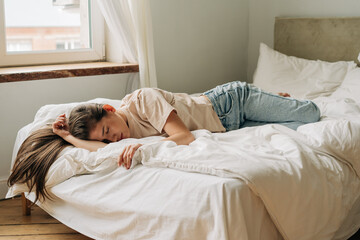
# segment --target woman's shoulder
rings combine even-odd
[[[138,90],[137,91],[137,96],[139,100],[144,101],[160,101],[164,100],[170,103],[173,101],[174,95],[173,93],[162,89],[156,88],[143,88]]]
[[[166,101],[170,103],[172,102],[174,98],[174,94],[165,90],[164,90],[157,88],[140,88],[125,96],[122,100],[122,105],[127,105],[133,103],[144,103],[151,104],[151,102],[156,101]]]

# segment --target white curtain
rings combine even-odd
[[[123,62],[135,63],[139,63],[140,87],[157,87],[156,73],[155,66],[153,43],[151,12],[150,11],[149,0],[97,0],[98,5],[110,30],[115,37],[122,50],[122,55]]]

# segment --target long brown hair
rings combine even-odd
[[[8,186],[10,187],[17,183],[26,183],[30,192],[35,189],[36,198],[34,202],[51,198],[45,187],[46,181],[46,176],[51,166],[55,161],[62,150],[70,144],[54,133],[51,126],[47,126],[31,133],[27,139],[22,144],[19,150],[12,170],[7,182]],[[74,136],[81,139],[88,139],[90,129],[107,114],[103,108],[103,104],[91,104],[78,105],[71,111],[69,119],[69,131]]]
[[[9,187],[13,186],[16,183],[26,183],[30,193],[34,188],[35,190],[36,197],[35,202],[38,200],[43,200],[50,197],[45,186],[45,178],[50,167],[57,158],[60,152],[66,147],[70,145],[70,144],[54,133],[51,126],[47,126],[31,133],[27,139],[22,144],[19,150],[11,173],[8,179],[7,183]]]

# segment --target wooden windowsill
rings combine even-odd
[[[135,72],[139,72],[139,68],[138,64],[124,64],[108,62],[92,62],[90,63],[78,63],[70,64],[48,65],[36,66],[16,67],[12,67],[0,68],[0,83],[21,81],[38,80],[60,78],[88,76],[111,74],[128,73]]]

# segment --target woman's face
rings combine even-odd
[[[116,142],[126,138],[130,138],[130,131],[125,118],[124,116],[117,112],[108,112],[108,114],[99,121],[92,130],[90,130],[89,136],[90,140],[95,140],[105,142]]]

